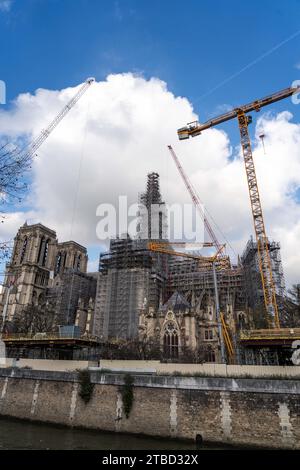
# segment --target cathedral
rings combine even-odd
[[[74,324],[76,320],[85,332],[82,319],[92,312],[96,288],[96,278],[86,274],[88,257],[86,248],[73,241],[59,243],[56,236],[56,232],[39,223],[31,225],[25,223],[18,231],[14,241],[14,246],[11,261],[7,263],[4,282],[4,288],[0,296],[0,307],[3,327],[9,328],[16,318],[21,316],[26,308],[38,308],[53,314],[55,318],[56,324]]]
[[[111,240],[109,252],[100,254],[99,271],[95,273],[87,273],[87,249],[75,241],[59,242],[55,231],[39,223],[21,226],[15,238],[11,261],[7,263],[3,288],[0,297],[0,312],[2,320],[2,331],[13,332],[16,321],[27,313],[31,315],[36,310],[53,319],[53,323],[47,323],[47,332],[57,330],[59,326],[77,327],[81,336],[94,335],[103,343],[113,340],[132,341],[138,339],[144,343],[152,344],[162,352],[166,360],[189,360],[195,362],[221,362],[222,348],[221,342],[221,321],[217,316],[215,284],[217,284],[219,308],[226,326],[230,329],[233,341],[238,330],[245,327],[249,317],[243,287],[243,273],[241,267],[228,265],[225,269],[217,269],[214,276],[212,266],[201,262],[201,257],[194,259],[175,256],[172,252],[166,253],[153,252],[148,246],[148,239],[166,241],[167,218],[159,187],[159,175],[151,172],[147,177],[147,188],[140,198],[142,210],[135,239],[128,236]],[[29,324],[29,334],[34,331]],[[153,206],[157,212],[153,215]]]
[[[187,359],[199,362],[221,362],[221,351],[219,339],[218,324],[214,300],[209,301],[203,295],[201,300],[196,301],[193,296],[191,303],[179,292],[175,291],[171,296],[167,302],[160,306],[157,312],[152,308],[142,310],[139,319],[139,339],[144,342],[151,342],[157,345],[163,353],[164,358],[172,360],[181,359]],[[226,311],[226,322],[231,324],[232,331],[236,331],[236,324],[240,327],[244,327],[245,316],[244,312],[240,312],[237,319],[233,312],[232,304],[228,304]]]

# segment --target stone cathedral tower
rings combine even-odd
[[[11,261],[7,263],[4,282],[4,289],[0,297],[0,306],[3,321],[11,321],[16,313],[20,312],[29,305],[33,305],[43,307],[45,300],[46,289],[52,286],[56,277],[60,276],[66,271],[70,269],[75,271],[86,272],[87,264],[87,256],[86,249],[77,243],[70,241],[71,242],[58,243],[56,232],[39,223],[32,225],[25,224],[18,231],[14,241],[14,246]]]

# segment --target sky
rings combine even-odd
[[[6,104],[0,105],[0,138],[12,141],[25,136],[30,139],[39,133],[74,94],[88,76],[96,77],[96,82],[40,148],[32,168],[30,189],[22,203],[11,206],[1,230],[0,239],[10,240],[24,220],[39,221],[56,230],[60,240],[73,239],[88,246],[90,261],[89,270],[97,269],[99,251],[106,248],[96,237],[97,216],[96,209],[100,203],[117,204],[119,195],[127,195],[130,202],[136,202],[138,192],[143,191],[148,171],[157,171],[161,177],[161,192],[168,203],[188,203],[189,197],[166,147],[172,144],[201,198],[237,253],[241,253],[249,236],[253,233],[252,220],[242,159],[240,154],[238,129],[235,121],[228,122],[189,141],[178,142],[176,130],[194,119],[204,121],[228,109],[287,87],[300,78],[300,0],[289,0],[289,8],[281,1],[253,1],[247,4],[235,0],[222,1],[190,0],[184,4],[178,0],[151,1],[119,0],[0,0],[0,34],[1,66],[0,79],[6,83]],[[253,141],[254,156],[268,235],[281,243],[283,263],[287,284],[299,282],[300,251],[297,246],[300,234],[300,106],[287,99],[255,114],[250,130]],[[265,154],[259,136],[262,131],[265,135]]]

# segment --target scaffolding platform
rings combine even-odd
[[[266,329],[248,330],[244,330],[240,332],[240,343],[245,346],[291,346],[294,340],[300,340],[300,328],[281,328],[279,329]]]
[[[1,339],[5,344],[6,347],[23,347],[56,346],[83,347],[94,347],[100,345],[100,339],[95,336],[87,335],[78,337],[69,335],[71,337],[61,336],[58,334],[41,333],[29,334],[15,333],[17,334],[12,334],[2,335]]]

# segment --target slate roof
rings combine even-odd
[[[165,304],[161,307],[161,311],[171,310],[175,312],[178,311],[182,311],[188,309],[186,308],[191,308],[191,306],[184,296],[177,291],[175,291]]]

